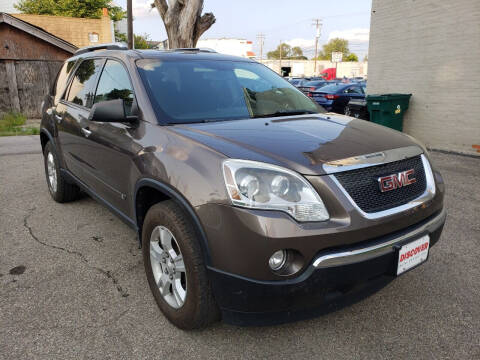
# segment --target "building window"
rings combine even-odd
[[[89,33],[88,35],[89,37],[89,41],[92,43],[97,43],[99,40],[99,34],[94,32],[93,33]]]

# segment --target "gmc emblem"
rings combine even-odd
[[[414,173],[414,169],[409,169],[411,170],[404,171],[397,174],[393,174],[388,176],[378,178],[379,187],[381,192],[385,192],[393,190],[410,185],[416,182],[416,179],[412,176]]]

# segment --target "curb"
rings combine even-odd
[[[449,155],[454,155],[472,158],[476,159],[480,159],[480,153],[479,155],[467,153],[460,152],[456,151],[439,149],[433,148],[427,148],[428,151],[446,154]]]

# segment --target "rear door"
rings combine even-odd
[[[71,75],[77,60],[71,60],[65,62],[58,73],[49,95],[45,99],[44,107],[42,112],[44,113],[48,120],[45,125],[54,137],[58,135],[56,124],[61,122],[63,119],[62,113],[58,111],[59,102],[63,99],[64,94],[69,83],[69,79]],[[63,160],[61,147],[58,141],[56,141],[57,151],[57,156],[60,156]]]
[[[353,99],[364,98],[364,94],[360,86],[358,85],[351,85],[343,90],[339,95],[341,96],[335,100],[334,107],[334,111],[338,113],[342,113],[343,114],[345,110],[345,107],[351,99]]]
[[[57,104],[55,117],[57,121],[58,136],[58,140],[62,149],[65,165],[70,172],[87,185],[91,186],[92,182],[91,172],[94,166],[87,159],[85,151],[88,140],[88,117],[93,103],[97,79],[105,60],[96,58],[98,59],[84,59],[77,68],[68,88],[62,100]]]

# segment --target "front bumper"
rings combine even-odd
[[[442,210],[422,221],[405,229],[355,246],[321,251],[299,277],[280,281],[259,281],[209,268],[211,282],[216,300],[222,310],[225,321],[239,325],[257,323],[277,323],[309,316],[322,308],[330,308],[353,296],[352,292],[358,294],[359,289],[377,288],[379,284],[387,283],[395,277],[396,269],[396,248],[429,233],[432,247],[440,237],[446,217],[446,210]]]

